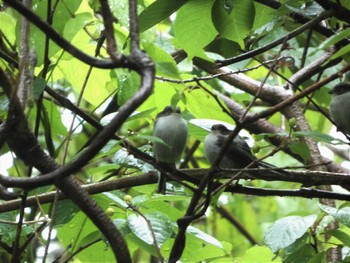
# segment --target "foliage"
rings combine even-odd
[[[349,195],[333,193],[329,181],[322,181],[322,174],[314,175],[310,170],[331,172],[324,180],[331,180],[335,172],[345,172],[340,164],[349,157],[339,154],[334,146],[347,147],[346,137],[336,132],[327,114],[327,108],[331,98],[328,92],[340,79],[347,80],[345,74],[349,67],[349,28],[350,7],[347,1],[327,1],[179,0],[137,0],[141,50],[152,59],[156,70],[152,94],[122,123],[117,132],[88,163],[74,172],[74,176],[106,213],[124,237],[134,262],[149,262],[151,257],[169,259],[179,243],[176,239],[185,228],[184,251],[179,254],[182,262],[332,262],[332,248],[342,252],[342,262],[350,262],[350,210],[345,200],[350,200]],[[25,44],[22,22],[23,18],[8,1],[0,1],[0,68],[12,81],[16,88],[24,72],[32,72],[33,81],[27,85],[28,95],[23,107],[30,129],[34,131],[40,147],[59,165],[73,164],[96,140],[99,133],[134,97],[142,82],[141,70],[131,66],[100,68],[82,61],[67,46],[54,41],[51,33],[31,24],[27,53],[20,47]],[[115,260],[109,242],[76,202],[67,199],[54,201],[55,185],[50,184],[11,188],[10,192],[24,192],[22,199],[33,202],[25,210],[21,202],[0,201],[0,257],[9,262],[14,255],[27,262],[36,262],[44,256],[39,253],[49,243],[56,248],[45,260],[74,257],[74,262],[111,262]],[[193,190],[208,173],[203,173],[194,181],[187,177],[168,183],[167,195],[157,195],[154,171],[159,168],[152,158],[152,142],[159,140],[151,135],[156,114],[169,104],[180,106],[189,127],[189,139],[182,163],[195,178],[196,168],[211,168],[203,153],[203,141],[212,124],[219,122],[245,129],[252,134],[244,133],[258,158],[268,157],[264,161],[279,167],[300,167],[298,178],[269,177],[263,172],[257,181],[241,176],[237,184],[230,182],[221,190],[207,188],[202,192]],[[57,1],[33,1],[30,10],[49,24],[63,38],[86,54],[109,63],[111,57],[106,38],[102,1],[93,0]],[[11,104],[14,100],[5,91],[4,82],[0,82],[0,173],[17,178],[37,177],[46,174],[19,156],[7,140],[6,122],[11,119]],[[128,0],[109,0],[117,52],[127,57],[132,54],[129,9]],[[198,192],[200,197],[191,216],[204,209],[203,216],[191,218],[189,227],[180,224]],[[21,71],[23,55],[35,60],[35,64]],[[46,232],[50,223],[56,234],[48,238]],[[31,221],[22,228],[8,222]],[[225,183],[227,179],[217,179],[213,183]],[[203,205],[210,194],[209,207]],[[314,185],[316,190],[302,189]],[[304,26],[299,34],[293,33]]]

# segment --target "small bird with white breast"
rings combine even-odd
[[[350,83],[342,82],[333,87],[333,89],[328,93],[332,94],[332,97],[329,110],[332,119],[337,127],[337,130],[340,131],[346,135],[350,135],[350,119],[349,115],[350,109]]]
[[[219,168],[228,169],[242,169],[246,167],[253,162],[255,163],[248,167],[251,168],[266,168],[271,169],[272,172],[281,175],[286,175],[289,173],[285,171],[277,171],[275,166],[259,160],[252,154],[249,146],[244,139],[237,135],[230,144],[227,150],[223,156],[218,166]],[[226,140],[231,132],[227,127],[221,124],[216,124],[212,126],[211,131],[205,138],[204,145],[204,149],[205,155],[209,162],[213,164],[220,152]]]
[[[153,148],[154,150],[154,155],[158,163],[165,163],[174,167],[175,169],[175,163],[180,157],[185,148],[187,140],[188,134],[188,127],[186,121],[182,118],[180,109],[178,106],[175,110],[170,106],[166,106],[163,111],[156,116],[156,120],[154,125],[153,136],[160,138],[165,143],[158,142],[154,142]],[[166,177],[162,172],[159,179],[157,192],[165,194],[166,190]]]

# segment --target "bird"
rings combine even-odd
[[[230,144],[227,150],[224,154],[218,166],[219,168],[226,169],[242,169],[251,164],[248,168],[264,168],[275,169],[276,167],[272,165],[265,162],[259,160],[253,155],[249,146],[244,139],[237,135]],[[209,163],[213,164],[217,157],[219,153],[227,138],[231,132],[227,127],[221,124],[216,124],[212,126],[211,131],[205,138],[204,143],[204,151],[205,155],[209,162]],[[285,175],[289,173],[282,171],[270,170],[279,175]]]
[[[182,117],[180,108],[176,107],[175,111],[171,106],[166,106],[163,111],[157,114],[156,119],[154,126],[153,132],[153,136],[160,138],[164,143],[156,141],[154,141],[153,146],[153,150],[156,161],[161,164],[166,164],[170,165],[175,169],[175,163],[181,156],[185,148],[187,142],[188,134],[188,128],[187,123]],[[157,192],[165,195],[166,189],[166,177],[164,173],[160,173]]]
[[[349,136],[350,134],[350,116],[348,116],[348,112],[350,112],[350,83],[346,82],[342,82],[334,86],[332,90],[328,92],[333,95],[332,96],[329,108],[330,115],[336,126],[337,130]]]

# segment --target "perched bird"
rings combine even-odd
[[[252,154],[249,146],[241,137],[237,135],[233,140],[224,155],[219,164],[218,168],[235,169],[239,169],[244,168],[251,163],[256,161],[256,162],[248,168],[276,168],[276,167],[267,163],[261,161],[257,161],[257,158]],[[229,135],[231,131],[221,124],[217,124],[212,126],[211,131],[206,137],[204,143],[204,149],[206,157],[211,164],[215,161],[226,139]],[[283,171],[273,171],[280,175],[284,175],[289,173]]]
[[[336,85],[329,93],[332,94],[332,97],[329,110],[332,119],[337,127],[337,130],[347,135],[350,135],[350,115],[348,115],[350,111],[350,83],[343,82]]]
[[[159,142],[155,142],[153,147],[154,151],[154,155],[158,163],[165,163],[171,165],[175,168],[175,162],[179,159],[181,155],[184,150],[187,140],[188,134],[188,129],[186,121],[181,117],[181,112],[178,106],[174,112],[171,106],[166,106],[162,112],[158,113],[154,126],[153,135],[163,140],[164,143]],[[161,172],[158,184],[158,192],[164,194],[166,190],[166,176]]]

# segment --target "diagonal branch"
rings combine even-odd
[[[237,56],[235,57],[223,60],[217,60],[216,62],[219,67],[226,66],[246,59],[251,58],[264,52],[283,43],[287,40],[292,38],[309,29],[321,22],[321,21],[334,15],[335,11],[331,10],[329,10],[324,12],[315,18],[306,23],[298,28],[292,31],[285,36],[282,37],[266,45],[256,49]]]

